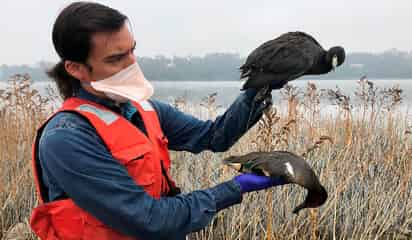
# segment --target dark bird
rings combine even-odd
[[[240,67],[241,73],[241,78],[248,78],[243,86],[243,90],[249,88],[254,88],[259,89],[271,86],[272,90],[280,88],[289,81],[296,79],[304,75],[318,75],[328,73],[344,62],[345,58],[345,52],[343,48],[339,46],[333,47],[326,52],[322,47],[312,36],[303,32],[288,32],[272,40],[267,41],[254,50],[247,58],[246,62]]]
[[[232,156],[223,160],[223,163],[226,164],[240,172],[247,173],[254,173],[260,175],[264,175],[283,180],[286,184],[293,183],[299,185],[309,190],[303,203],[297,206],[293,211],[296,215],[301,209],[308,208],[315,208],[324,204],[328,196],[327,192],[324,187],[320,184],[318,178],[308,163],[301,157],[286,151],[275,151],[271,152],[254,152],[241,156]]]

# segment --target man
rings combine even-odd
[[[168,149],[198,153],[204,150],[225,151],[237,141],[249,127],[258,121],[266,107],[265,103],[254,101],[256,90],[248,90],[241,94],[225,113],[214,121],[202,121],[181,112],[169,105],[153,100],[145,101],[153,94],[153,89],[140,70],[133,52],[137,43],[129,29],[127,17],[116,10],[97,3],[75,2],[63,9],[54,23],[52,38],[54,46],[61,60],[49,73],[55,81],[62,96],[65,100],[60,110],[48,119],[39,129],[33,149],[33,164],[40,204],[33,211],[30,223],[33,230],[41,239],[183,239],[189,233],[204,228],[218,211],[241,202],[243,193],[260,190],[283,183],[267,177],[250,174],[243,174],[211,188],[192,192],[188,194],[181,194],[169,174],[170,163]]]

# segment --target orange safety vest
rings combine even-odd
[[[158,117],[149,102],[133,103],[142,117],[148,136],[120,115],[96,103],[73,97],[65,101],[61,109],[57,112],[66,111],[75,112],[88,119],[111,153],[126,169],[137,185],[142,186],[147,193],[156,199],[166,195],[177,195],[180,191],[171,179],[169,174],[170,162],[166,138],[161,129]],[[38,142],[45,125],[56,113],[55,113],[39,128],[33,148],[32,160],[34,172],[34,177],[39,198],[39,205],[33,209],[30,221],[31,229],[43,240],[50,240],[61,239],[65,240],[86,239],[114,240],[121,239],[134,239],[106,226],[100,221],[87,212],[78,207],[71,199],[58,200],[45,203],[47,196],[47,190],[42,181],[40,163],[38,156]]]

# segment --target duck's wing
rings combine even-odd
[[[265,159],[271,154],[267,152],[252,152],[241,156],[231,156],[223,160],[223,163],[241,171],[242,172],[252,172],[259,175],[268,175],[266,169],[265,163]]]
[[[254,171],[255,172],[260,172],[264,175],[278,178],[279,177],[286,178],[290,175],[287,163],[287,159],[274,158],[272,153],[266,153],[258,156],[253,162],[250,166]]]
[[[266,42],[254,50],[248,57],[244,65],[239,68],[242,70],[241,78],[249,76],[252,71],[261,71],[273,73],[279,73],[292,72],[296,74],[306,71],[308,65],[311,66],[312,64],[310,57],[305,50],[307,47],[309,41],[313,45],[321,45],[311,36],[302,32],[290,32],[284,34],[277,38]]]
[[[319,182],[318,178],[313,169],[310,165],[303,157],[299,156],[294,153],[286,151],[275,151],[271,152],[271,158],[276,160],[271,162],[273,163],[268,165],[268,169],[278,169],[276,162],[278,162],[286,166],[285,170],[291,178],[291,182],[295,183],[303,187],[308,188],[307,182]]]
[[[222,160],[224,161],[221,161],[225,164],[230,164],[234,163],[247,164],[254,161],[254,160],[258,158],[261,153],[257,152],[253,152],[240,156],[230,156]]]
[[[305,33],[301,32],[287,32],[276,38],[265,42],[258,47],[250,53],[246,60],[245,64],[241,66],[241,69],[244,68],[261,67],[260,62],[266,62],[268,58],[270,59],[274,57],[280,50],[286,46],[291,45],[301,44],[305,39],[310,41],[319,46],[319,44],[313,37]]]
[[[264,175],[268,175],[275,176],[284,175],[292,170],[289,169],[293,164],[288,166],[287,164],[290,162],[292,157],[297,157],[293,154],[288,152],[278,151],[280,152],[253,152],[240,156],[231,156],[223,160],[223,163],[229,165],[238,164],[242,164],[244,170],[249,170],[256,173],[264,173]]]
[[[288,33],[291,35],[295,37],[295,38],[304,39],[306,40],[304,41],[308,41],[317,46],[320,48],[322,48],[321,44],[312,36],[311,35],[304,32],[297,31],[295,32]]]
[[[251,60],[248,64],[250,65],[242,66],[242,71],[241,78],[248,77],[244,84],[243,89],[250,88],[260,88],[266,85],[277,86],[282,86],[287,82],[298,78],[303,75],[311,69],[314,62],[313,58],[302,48],[297,45],[284,44],[281,47],[277,46],[269,47],[265,50],[260,52],[260,55]]]

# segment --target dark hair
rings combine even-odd
[[[70,75],[66,70],[63,61],[68,60],[76,62],[85,63],[89,55],[92,43],[91,38],[94,33],[103,32],[114,32],[120,30],[127,20],[127,16],[124,15],[117,10],[111,8],[98,3],[90,2],[75,2],[63,9],[57,18],[53,26],[52,38],[55,49],[61,60],[47,74],[55,81],[61,96],[66,99],[74,95],[80,87],[79,80]]]

